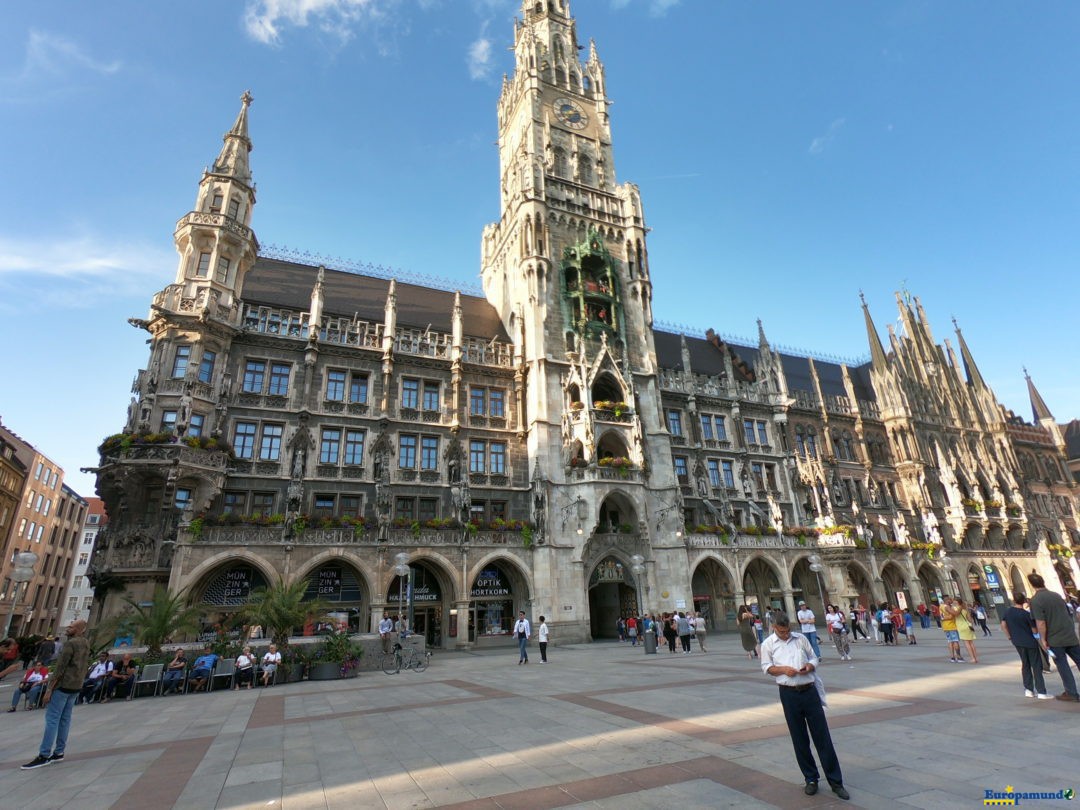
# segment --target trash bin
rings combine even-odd
[[[644,642],[645,654],[656,654],[657,650],[657,642],[655,630],[651,628],[646,630],[644,636]]]

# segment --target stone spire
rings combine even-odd
[[[877,370],[884,370],[887,364],[887,360],[885,352],[875,325],[869,312],[865,297],[862,292],[859,293],[871,352],[872,366]]]
[[[1033,418],[1036,423],[1041,423],[1045,420],[1053,421],[1054,417],[1033,382],[1026,368],[1025,367],[1024,372],[1033,413]]]
[[[976,365],[964,338],[962,333],[954,317],[953,321],[967,377],[967,382],[974,387],[984,390],[987,386]]]
[[[248,133],[248,109],[253,99],[249,91],[245,91],[241,98],[242,105],[234,124],[223,136],[224,144],[210,171],[211,174],[229,178],[249,188],[252,187],[248,155],[254,149]]]

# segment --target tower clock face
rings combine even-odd
[[[563,124],[569,128],[577,130],[584,129],[588,123],[588,117],[580,105],[568,98],[558,98],[553,102],[552,106],[557,119]]]

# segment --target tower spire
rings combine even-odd
[[[1032,407],[1034,422],[1041,423],[1043,419],[1053,421],[1054,417],[1034,384],[1025,366],[1024,373],[1027,384],[1030,402]]]
[[[953,322],[958,340],[962,359],[964,363],[968,383],[977,388],[986,389],[986,384],[977,367],[955,318],[954,317]]]
[[[245,91],[241,97],[242,106],[233,125],[223,136],[223,146],[209,173],[237,181],[250,188],[251,184],[251,175],[248,157],[253,148],[248,132],[248,109],[254,98],[249,91]]]
[[[875,325],[869,312],[864,294],[860,291],[859,295],[861,301],[868,338],[871,352],[872,364],[875,369],[884,370],[886,363],[886,355]]]

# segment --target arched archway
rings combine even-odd
[[[425,557],[409,561],[410,573],[402,591],[403,577],[393,576],[386,594],[386,603],[395,617],[399,610],[403,612],[413,632],[423,636],[427,645],[431,647],[441,647],[443,643],[445,608],[456,597],[453,579],[437,561]]]
[[[526,574],[512,558],[495,554],[475,568],[470,579],[466,640],[471,643],[513,643],[512,631],[518,610],[523,609],[529,600],[529,586]],[[451,620],[451,635],[458,633]],[[530,621],[537,622],[539,617],[531,616]]]
[[[637,616],[642,612],[637,604],[636,584],[630,568],[629,560],[613,554],[605,557],[599,561],[590,574],[588,582],[588,590],[590,614],[590,627],[592,638],[614,638],[618,637],[617,624],[619,617]]]
[[[1027,586],[1025,578],[1019,568],[1014,564],[1010,569],[1010,579],[1012,587],[1012,592],[1009,597],[1013,597],[1017,594],[1027,594]]]
[[[945,584],[939,569],[931,563],[925,561],[918,569],[917,574],[926,598],[931,602],[940,602],[940,599],[946,592]]]
[[[783,599],[779,573],[777,569],[765,558],[760,556],[751,559],[744,570],[743,581],[743,588],[746,603],[754,611],[757,604],[757,615],[764,616],[765,611],[772,609],[784,609]]]
[[[611,372],[604,372],[597,376],[592,385],[590,393],[593,403],[602,402],[620,403],[625,401],[625,395],[622,386]],[[592,283],[599,284],[607,283],[605,279]]]
[[[899,565],[890,561],[885,563],[881,572],[882,580],[885,591],[885,601],[891,605],[898,605],[902,604],[908,608],[912,607],[911,594],[907,579]]]
[[[1001,524],[995,523],[989,526],[986,533],[986,544],[989,549],[996,550],[1003,550],[1006,546],[1006,537],[1004,529]]]
[[[874,601],[873,591],[869,576],[862,566],[854,562],[849,562],[846,569],[847,576],[856,594],[856,600],[858,604],[864,608],[869,608]]]
[[[200,640],[210,640],[228,627],[231,617],[249,601],[253,590],[269,586],[268,580],[260,567],[248,561],[234,559],[222,563],[204,574],[193,589],[192,603],[203,610],[200,620]]]
[[[985,605],[989,603],[989,598],[984,580],[983,572],[978,564],[972,563],[967,567],[966,577],[969,590],[971,594],[971,601],[980,602]]]
[[[706,618],[706,626],[709,631],[737,629],[735,595],[732,576],[726,566],[715,557],[709,556],[701,560],[693,572],[691,577],[694,606],[694,612]]]
[[[303,601],[319,600],[327,604],[326,622],[335,629],[358,633],[367,628],[366,614],[371,601],[363,576],[354,565],[337,557],[315,561],[300,578],[309,580]],[[325,629],[316,622],[315,632]]]
[[[791,570],[792,593],[794,602],[805,601],[818,619],[823,619],[826,613],[825,605],[838,600],[824,589],[823,577],[811,570],[809,561],[807,557],[801,557],[794,565]]]

